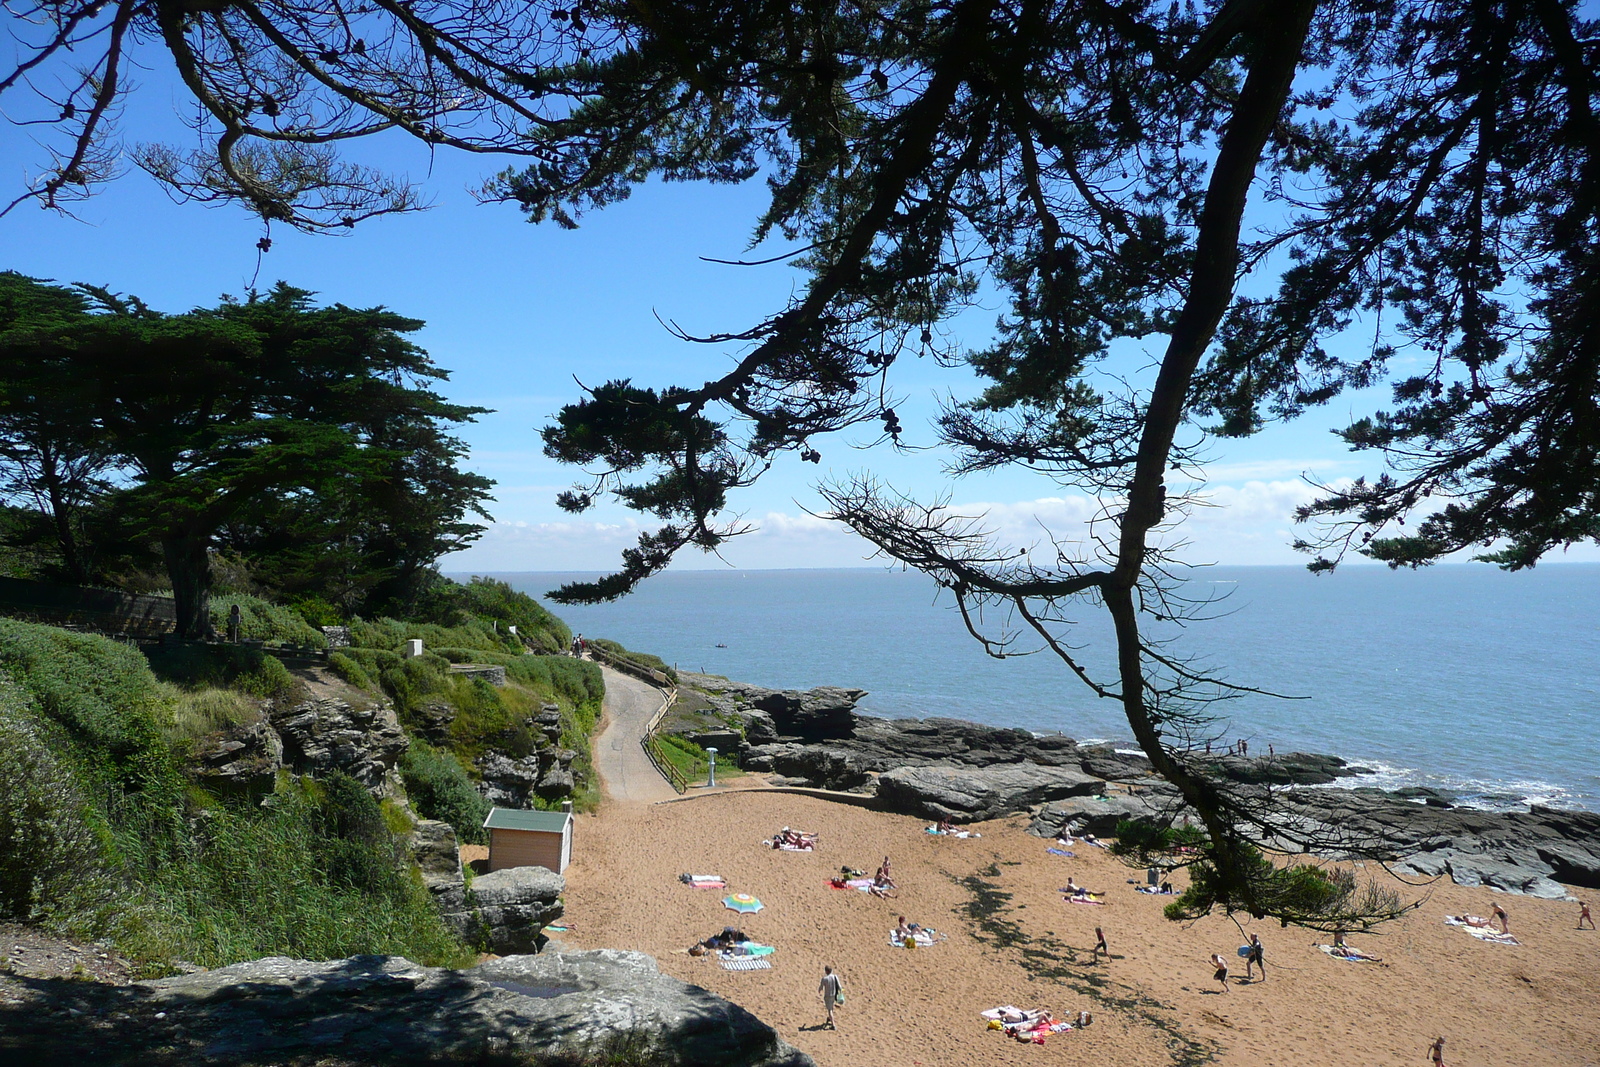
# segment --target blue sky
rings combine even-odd
[[[260,266],[260,287],[281,279],[351,306],[383,305],[429,323],[418,340],[453,377],[442,389],[451,400],[496,409],[461,431],[473,450],[469,466],[497,481],[493,526],[476,546],[444,562],[449,571],[593,570],[611,567],[639,529],[634,515],[611,504],[576,518],[558,511],[553,499],[574,475],[542,456],[536,430],[585,384],[626,377],[641,385],[695,384],[721,373],[734,353],[675,340],[656,318],[673,320],[692,332],[743,329],[780,306],[799,278],[783,265],[743,268],[706,263],[698,257],[739,258],[764,199],[759,181],[735,188],[652,184],[628,201],[584,218],[578,231],[528,224],[512,206],[477,204],[468,191],[501,164],[446,154],[431,160],[413,147],[377,147],[386,164],[424,182],[435,205],[430,211],[364,223],[348,236],[307,236],[279,227]],[[244,291],[256,271],[260,224],[238,208],[175,203],[141,172],[131,168],[68,218],[25,204],[0,221],[0,267],[65,282],[86,281],[138,295],[162,310],[180,310]],[[950,484],[935,453],[861,452],[838,440],[822,443],[821,469],[785,456],[761,483],[733,502],[760,531],[732,541],[721,560],[697,555],[679,561],[682,567],[829,567],[863,565],[870,548],[845,530],[807,515],[821,506],[812,482],[865,469],[920,498],[947,496],[965,513],[988,512],[990,525],[1021,545],[1039,542],[1041,520],[1069,539],[1081,537],[1090,505],[1021,470]],[[1375,472],[1372,460],[1347,454],[1328,430],[1384,403],[1382,393],[1346,397],[1294,425],[1213,447],[1207,506],[1185,526],[1189,561],[1240,564],[1304,562],[1292,549],[1292,509],[1312,494],[1301,473],[1328,480]],[[897,365],[901,416],[911,440],[931,440],[926,424],[940,395],[969,393],[972,377],[912,359]],[[175,94],[150,87],[132,100],[126,122],[130,140],[181,137],[173,116]],[[0,124],[0,187],[9,201],[42,158],[23,129]],[[949,329],[959,341],[981,345],[998,308],[969,311]],[[1566,558],[1600,559],[1593,547]]]

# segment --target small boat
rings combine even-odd
[[[720,648],[726,648],[728,647],[726,643],[718,643],[713,647]]]

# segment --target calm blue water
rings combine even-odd
[[[1518,575],[1479,565],[1444,566],[1413,573],[1354,566],[1320,579],[1296,567],[1206,568],[1184,588],[1191,596],[1224,598],[1177,638],[1173,648],[1219,669],[1228,680],[1307,698],[1300,701],[1250,697],[1219,706],[1231,737],[1249,737],[1253,754],[1298,749],[1335,753],[1381,772],[1359,784],[1425,784],[1451,789],[1488,808],[1527,802],[1600,810],[1600,565],[1556,564]],[[945,597],[922,574],[862,570],[668,572],[616,604],[558,610],[576,632],[610,638],[684,667],[777,688],[843,685],[870,690],[862,710],[891,717],[944,715],[1117,742],[1130,736],[1117,705],[1097,699],[1048,653],[998,661],[985,656]],[[1102,668],[1111,661],[1102,609],[1083,606],[1085,659]],[[498,574],[524,590],[539,596],[574,575]]]

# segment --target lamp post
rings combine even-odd
[[[715,776],[717,748],[713,747],[706,748],[709,758],[709,770],[707,786],[708,788],[716,786]]]

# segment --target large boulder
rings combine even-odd
[[[321,777],[335,771],[344,772],[375,791],[383,789],[389,773],[410,743],[399,723],[392,705],[386,700],[365,701],[358,705],[342,699],[316,698],[284,706],[275,701],[268,704],[268,715],[283,744],[283,763],[297,773]]]
[[[451,824],[435,820],[420,820],[414,827],[409,840],[412,857],[424,882],[441,912],[459,912],[465,909],[465,885],[457,836]]]
[[[1033,764],[1008,764],[989,767],[942,765],[895,768],[877,779],[877,796],[889,809],[912,814],[955,821],[980,821],[1011,814],[1051,800],[1100,793],[1106,784],[1074,768],[1041,766]]]
[[[565,880],[561,875],[542,867],[514,867],[496,871],[474,878],[459,910],[441,910],[442,918],[463,938],[485,951],[504,955],[536,952],[543,927],[561,916],[564,909],[559,898],[565,889]]]
[[[21,996],[37,1000],[36,1010],[17,1010],[0,1041],[13,1063],[84,1063],[116,1067],[156,1063],[220,1065],[337,1061],[375,1064],[592,1061],[645,1062],[671,1067],[816,1067],[752,1014],[714,994],[664,975],[650,957],[638,953],[601,950],[495,960],[467,970],[435,970],[399,957],[363,956],[326,962],[271,958],[126,987],[74,983],[76,1008],[66,1012],[44,988],[22,987]]]

